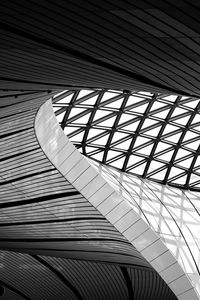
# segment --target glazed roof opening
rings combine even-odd
[[[162,183],[193,190],[200,190],[200,117],[199,110],[200,106],[199,99],[190,97],[138,91],[133,92],[103,89],[89,89],[79,90],[76,89],[64,91],[53,97],[53,107],[58,120],[65,133],[84,155],[107,165],[113,166],[125,172],[130,173]]]

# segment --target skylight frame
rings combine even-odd
[[[56,117],[64,112],[64,116],[60,122],[62,129],[68,128],[77,128],[69,133],[69,137],[83,154],[104,164],[110,165],[120,159],[124,158],[123,165],[120,167],[115,164],[115,168],[134,175],[152,180],[157,182],[187,189],[199,190],[199,187],[194,187],[200,183],[200,176],[198,173],[199,166],[194,165],[200,153],[200,132],[194,128],[200,125],[199,121],[193,124],[193,120],[199,115],[200,104],[199,99],[177,95],[169,95],[158,93],[144,93],[140,91],[114,91],[107,89],[86,89],[86,91],[75,88],[71,90],[66,90],[54,96],[52,101],[55,108],[60,107],[55,111]],[[188,155],[176,159],[179,148],[188,151]],[[190,167],[179,166],[178,163],[188,159],[192,158]],[[163,164],[158,170],[151,171],[151,162]],[[181,175],[171,176],[171,170],[175,167],[182,171]],[[157,173],[166,171],[164,179],[161,180],[153,178]],[[129,160],[133,154],[142,159],[130,165]],[[145,138],[147,141],[135,148],[138,138]],[[165,143],[167,148],[157,153],[157,147],[162,143]],[[184,176],[186,177],[185,183],[181,185],[174,181]],[[185,136],[192,131],[198,136],[184,140]],[[106,145],[99,144],[95,141],[106,136]],[[108,159],[108,153],[112,150],[119,154],[115,157]],[[77,108],[84,109],[83,111],[70,117],[71,113]],[[133,170],[143,165],[144,167],[143,172],[139,174]],[[88,114],[88,121],[84,123],[77,121]],[[159,158],[159,156],[170,153],[172,159]],[[113,140],[117,133],[125,133],[124,137]],[[186,147],[196,141],[197,150]],[[195,182],[189,182],[192,174],[199,177]],[[95,129],[97,132],[96,136],[90,137],[90,129]],[[185,117],[189,117],[185,125],[181,124],[181,119]],[[102,117],[95,119],[96,113],[102,111]],[[162,112],[168,115],[164,118],[155,116],[159,113],[162,117]],[[195,101],[197,105],[193,109],[189,104]],[[78,140],[75,136],[83,132],[82,138]],[[97,154],[101,154],[101,160],[92,157]],[[178,140],[173,142],[173,136],[175,137],[179,134]],[[94,104],[86,104],[91,98]],[[66,103],[61,100],[67,98],[71,97]],[[144,127],[145,122],[150,122],[149,126]],[[180,108],[180,114],[173,113]],[[109,122],[113,117],[113,123],[109,126]],[[146,105],[144,109],[137,110],[144,105]],[[149,134],[147,133],[155,129],[154,133]],[[132,124],[135,130],[130,130]],[[126,147],[126,140],[130,147]],[[131,104],[134,98],[136,102]],[[169,132],[165,131],[169,126]],[[175,120],[180,120],[177,124]],[[106,126],[102,123],[106,121]],[[125,146],[120,148],[121,144]],[[123,116],[124,122],[121,121]],[[94,150],[88,151],[89,148]],[[115,101],[117,104],[115,108]],[[158,106],[156,109],[156,102]]]

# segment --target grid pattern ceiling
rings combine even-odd
[[[200,147],[200,130],[199,99],[190,97],[137,91],[133,92],[102,89],[75,90],[65,90],[53,97],[53,104],[55,113],[60,124],[64,131],[82,153],[87,156],[108,165],[113,166],[125,172],[134,174],[157,181],[162,183],[189,189],[199,190],[200,186],[200,159],[199,155]]]

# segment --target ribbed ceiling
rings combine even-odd
[[[1,38],[0,61],[1,66],[0,77],[3,88],[27,88],[32,89],[36,86],[40,89],[49,87],[78,86],[113,88],[148,90],[155,92],[167,90],[172,93],[199,95],[199,53],[200,49],[199,32],[199,3],[182,0],[175,2],[171,0],[163,2],[150,0],[146,1],[124,1],[102,0],[95,2],[90,0],[74,1],[44,1],[40,2],[34,0],[30,1],[1,1],[1,8],[0,36]]]
[[[174,300],[178,299],[173,294],[167,285],[156,272],[150,269],[128,268],[115,264],[109,264],[92,262],[59,258],[54,257],[31,255],[4,251],[0,251],[0,262],[1,266],[0,279],[0,283],[5,287],[5,295],[3,299],[15,299],[20,300],[24,299],[28,300],[32,299],[41,300],[46,299],[51,300],[58,299],[63,300],[67,299],[74,300],[133,300],[153,300],[157,299],[170,300]]]

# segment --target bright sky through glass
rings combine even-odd
[[[177,186],[199,190],[200,188],[200,166],[199,162],[200,128],[199,99],[174,95],[159,94],[137,91],[133,92],[109,90],[91,89],[83,90],[69,90],[61,92],[53,98],[53,105],[55,113],[61,126],[70,139],[84,155],[108,165],[113,166],[123,171],[164,183]]]

